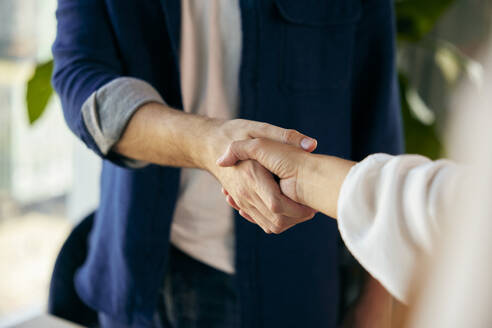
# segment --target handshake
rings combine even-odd
[[[222,190],[229,205],[236,209],[243,218],[258,225],[267,233],[279,234],[298,224],[311,219],[320,211],[335,218],[339,189],[352,162],[332,157],[311,154],[317,148],[317,141],[294,130],[288,130],[267,124],[241,120],[234,120],[226,123],[233,125],[247,125],[249,132],[246,138],[232,142],[216,163],[216,168],[212,172],[222,184]]]

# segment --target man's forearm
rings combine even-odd
[[[337,206],[340,190],[345,178],[355,162],[350,161],[330,156],[309,154],[305,162],[300,171],[298,181],[298,193],[302,203],[331,217],[337,218]]]
[[[223,121],[185,113],[157,103],[149,103],[138,109],[130,120],[121,138],[113,147],[113,151],[130,158],[167,166],[186,167],[193,167],[205,169],[214,166],[214,159],[222,144],[227,145],[228,139],[224,136],[220,136],[218,129]]]

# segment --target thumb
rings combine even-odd
[[[268,139],[279,142],[298,147],[308,152],[312,152],[316,149],[317,145],[317,140],[307,136],[295,130],[291,129],[286,129],[269,124],[265,123],[258,123],[258,127],[256,129],[252,129],[248,135],[252,138],[259,138]]]
[[[235,165],[238,161],[243,160],[252,159],[256,159],[256,154],[258,147],[254,146],[258,143],[257,139],[247,139],[249,140],[236,141],[231,144],[223,155],[217,160],[217,164],[223,167],[227,167]]]

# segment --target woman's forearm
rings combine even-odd
[[[331,217],[337,218],[337,206],[340,190],[349,170],[357,163],[331,156],[312,154],[306,155],[306,160],[299,173],[298,182],[298,194],[302,203]]]

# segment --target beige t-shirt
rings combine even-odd
[[[238,91],[241,44],[241,28],[239,0],[182,0],[182,22],[180,58],[181,78],[184,110],[190,113],[225,119],[235,118],[238,111]],[[182,168],[180,188],[173,223],[171,229],[171,241],[173,245],[192,257],[213,267],[228,273],[234,273],[234,224],[232,210],[225,201],[219,182],[209,173],[203,170]]]

